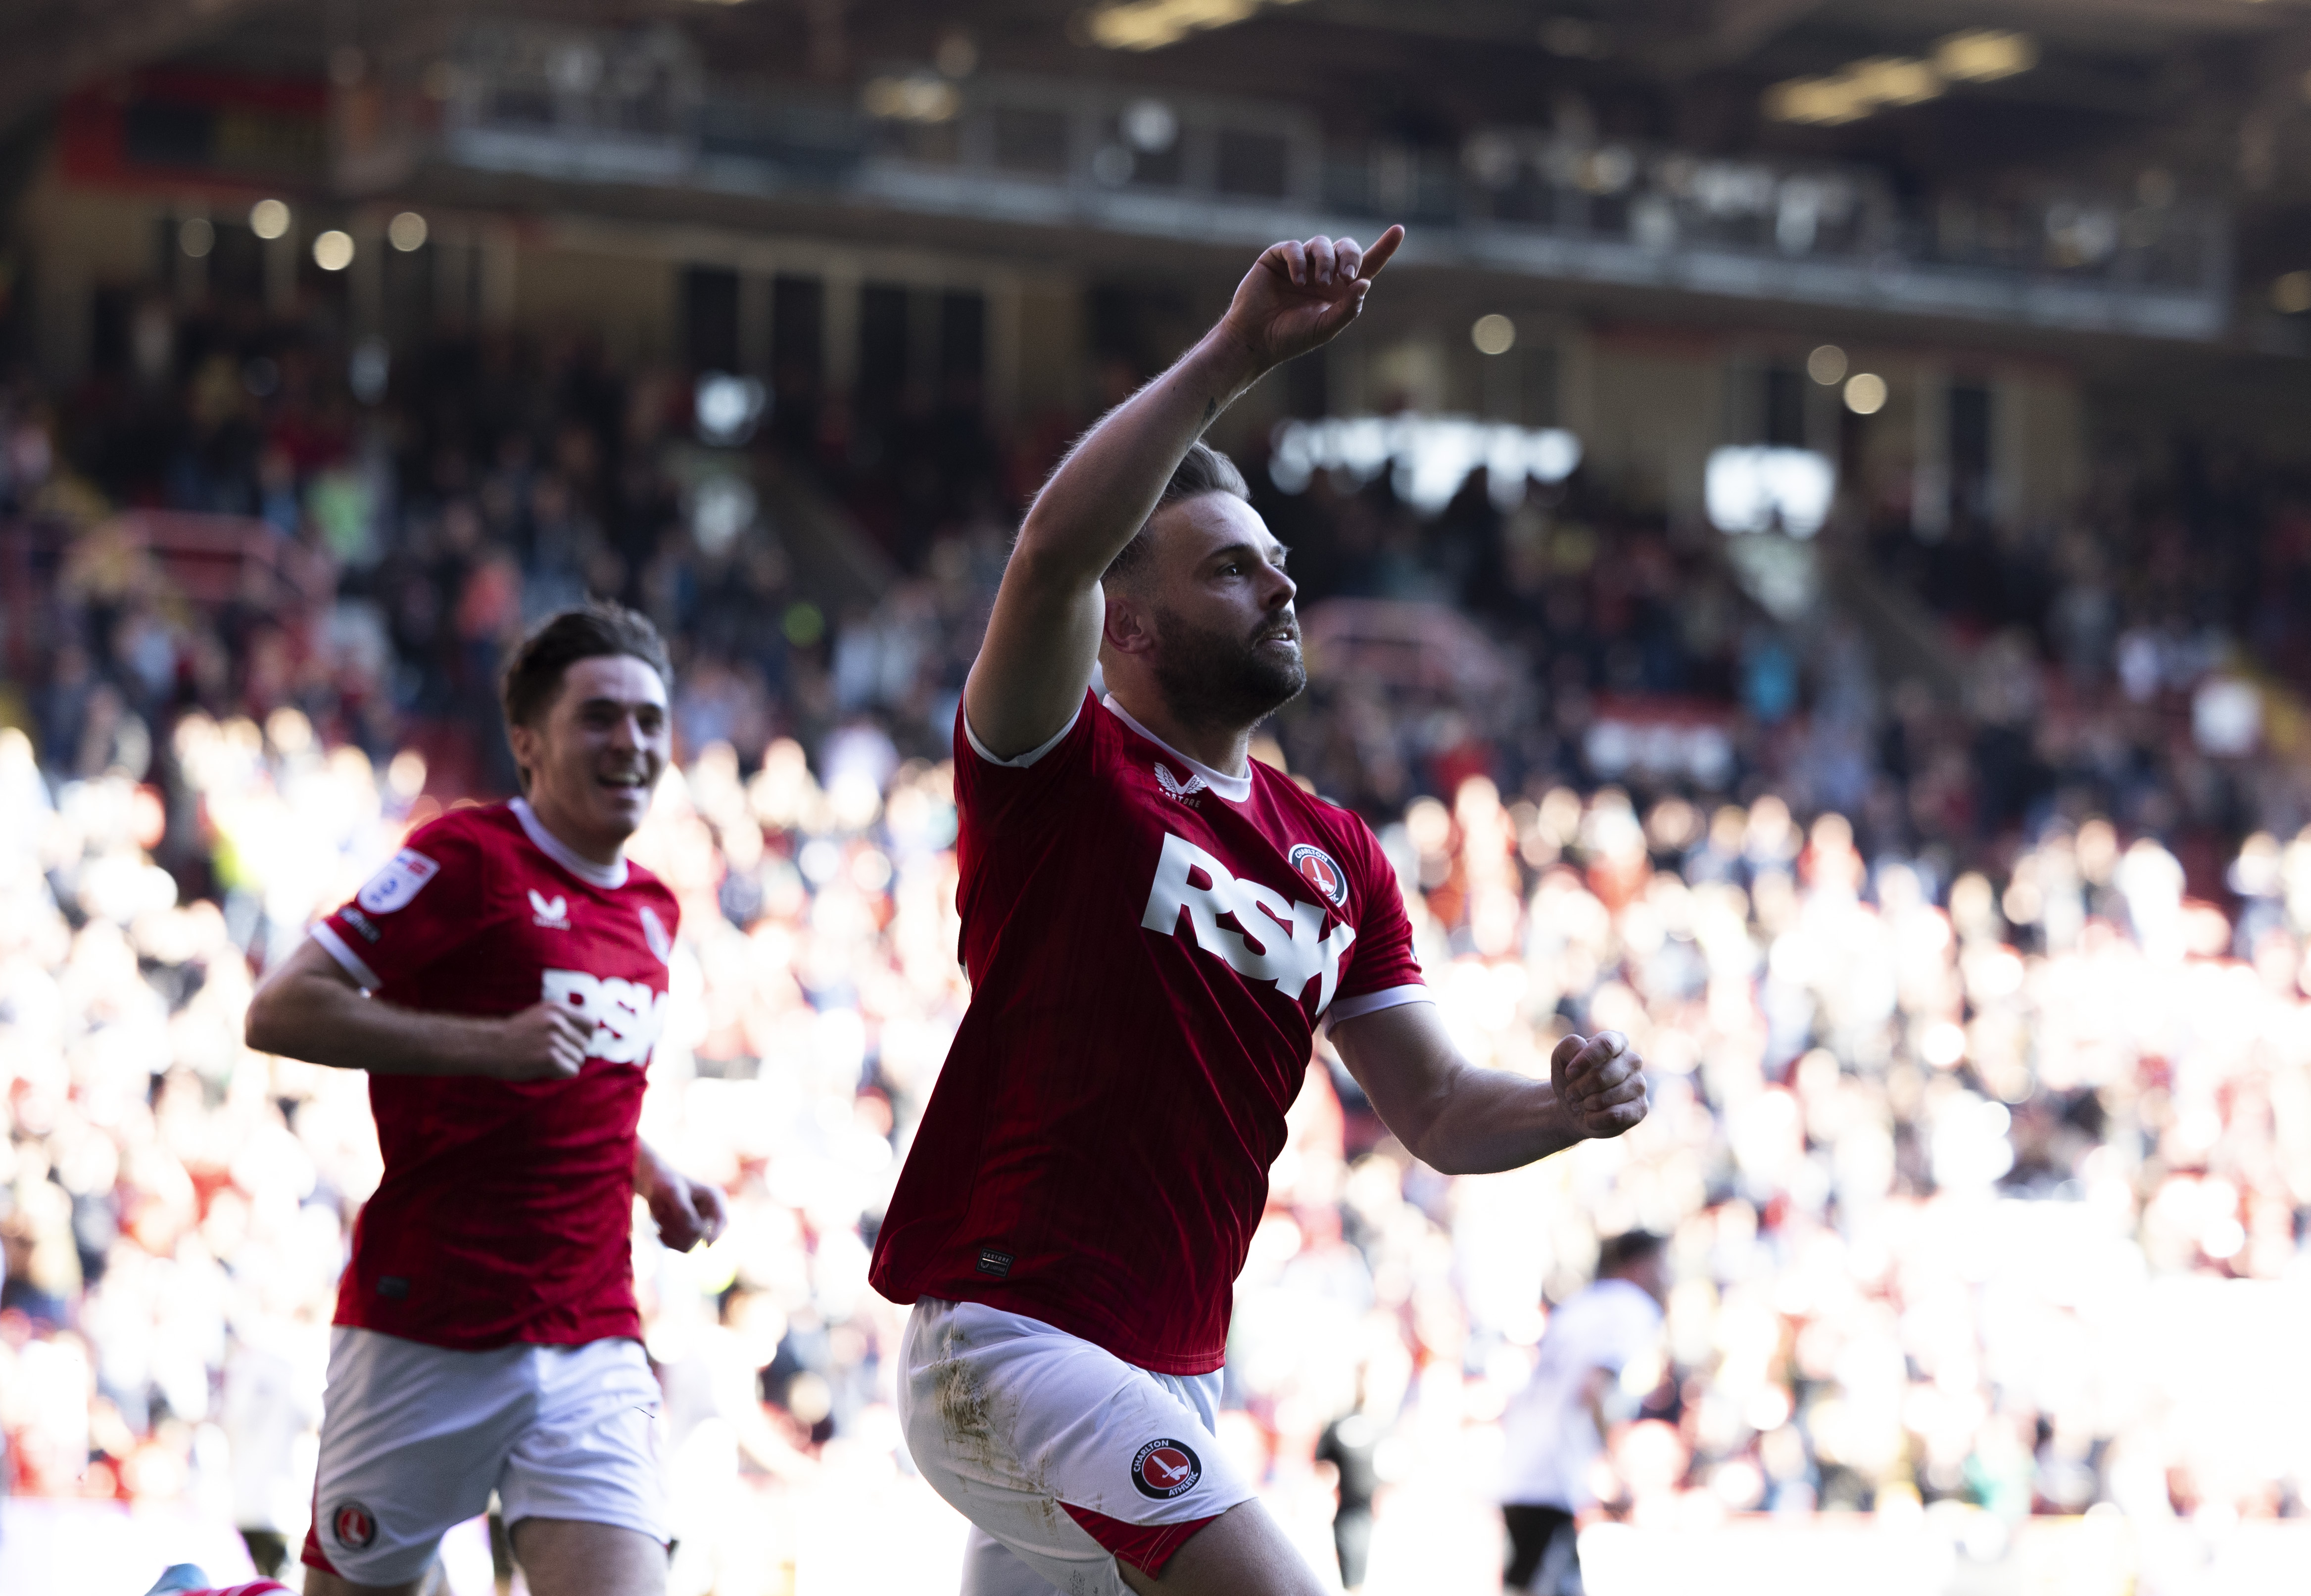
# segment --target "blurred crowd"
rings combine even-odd
[[[1600,1236],[1642,1226],[1673,1238],[1666,1343],[1632,1372],[1598,1497],[1641,1523],[1759,1509],[1946,1513],[1974,1547],[2019,1516],[2115,1504],[2135,1517],[2294,1514],[2311,1470],[2284,1386],[2255,1397],[2254,1347],[2285,1346],[2277,1282],[2301,1281],[2300,1217],[2311,1198],[2311,840],[2252,835],[2229,864],[2237,912],[2190,897],[2174,854],[2099,819],[2042,833],[2001,885],[1969,872],[1943,887],[1905,856],[1864,857],[1836,813],[1802,824],[1776,796],[1714,809],[1552,786],[1507,800],[1481,775],[1384,825],[1448,1025],[1471,1059],[1537,1074],[1563,1029],[1620,1028],[1649,1060],[1655,1106],[1639,1130],[1514,1174],[1451,1181],[1410,1161],[1321,1049],[1239,1290],[1223,1436],[1278,1493],[1321,1493],[1318,1441],[1345,1414],[1371,1426],[1381,1495],[1441,1457],[1475,1488],[1556,1302],[1586,1278]],[[378,767],[284,709],[266,720],[180,719],[170,750],[196,798],[219,895],[187,898],[151,853],[166,826],[157,797],[123,773],[55,781],[18,731],[0,736],[0,1077],[5,1080],[0,1409],[16,1492],[198,1501],[278,1548],[302,1533],[327,1321],[350,1219],[379,1173],[361,1077],[251,1053],[239,1041],[251,961],[350,891],[433,806],[415,753]],[[950,771],[927,760],[831,774],[779,738],[751,772],[719,742],[670,775],[633,850],[683,900],[674,1023],[654,1064],[644,1133],[733,1196],[733,1225],[711,1249],[679,1257],[636,1237],[650,1349],[665,1376],[685,1592],[776,1590],[810,1531],[794,1504],[829,1470],[887,1486],[906,1469],[889,1403],[898,1313],[864,1284],[874,1225],[968,992],[955,964]],[[2228,1371],[2185,1354],[2214,1336],[2240,1353]]]
[[[781,366],[771,384],[610,361],[589,337],[439,331],[394,350],[247,309],[185,312],[141,303],[118,360],[69,394],[0,380],[0,554],[15,602],[0,607],[0,717],[31,728],[46,765],[83,776],[143,765],[170,789],[168,728],[186,710],[257,720],[295,707],[331,745],[426,751],[440,793],[506,791],[512,772],[491,725],[497,661],[528,623],[592,592],[650,613],[675,646],[685,751],[723,739],[749,753],[782,734],[814,750],[855,728],[902,757],[940,757],[1016,516],[1089,411],[1032,416],[995,438],[967,367],[824,396],[808,367]],[[1813,546],[1721,536],[1696,519],[1633,510],[1597,473],[1554,484],[1493,482],[1478,466],[1435,514],[1398,495],[1398,472],[1317,472],[1295,493],[1270,480],[1262,438],[1236,440],[1258,505],[1291,550],[1304,615],[1338,599],[1474,618],[1479,669],[1329,671],[1278,725],[1286,749],[1334,796],[1378,819],[1481,772],[1507,792],[1549,781],[1746,798],[1770,788],[1801,809],[1847,813],[1867,852],[1892,850],[2004,876],[2028,836],[2097,814],[2173,848],[2200,896],[2219,896],[2223,860],[2254,829],[2289,834],[2311,816],[2311,798],[2285,759],[2311,726],[2297,693],[2310,687],[2311,495],[2285,474],[2177,444],[2168,462],[2114,449],[2068,515],[2016,526],[1991,522],[1959,484],[1946,527],[1916,524],[1907,497],[1850,495]],[[170,513],[235,516],[246,542],[233,576],[196,598]],[[1095,362],[1092,406],[1127,395],[1142,372],[1120,356]],[[1858,606],[1844,571],[1907,615]]]
[[[2311,801],[2289,761],[2285,622],[2137,575],[2109,576],[2058,528],[1993,559],[1960,534],[1916,557],[1975,573],[1919,588],[1975,645],[1953,682],[1888,685],[1853,625],[1782,624],[1696,531],[1625,513],[1588,485],[1496,495],[1480,474],[1433,519],[1398,503],[1384,479],[1279,494],[1246,462],[1313,611],[1326,598],[1434,606],[1481,618],[1496,683],[1326,668],[1260,749],[1371,818],[1398,868],[1448,1024],[1472,1059],[1538,1074],[1563,1030],[1622,1029],[1650,1060],[1655,1109],[1638,1131],[1512,1175],[1450,1181],[1408,1160],[1321,1046],[1239,1293],[1223,1436],[1280,1500],[1320,1503],[1344,1417],[1371,1435],[1385,1564],[1389,1494],[1447,1476],[1482,1494],[1503,1408],[1603,1236],[1640,1226],[1672,1238],[1665,1345],[1633,1369],[1596,1496],[1636,1522],[1830,1507],[1938,1515],[1979,1551],[2019,1515],[2096,1509],[2213,1522],[2300,1512],[2311,1416],[2255,1382],[2254,1347],[2279,1347],[2311,1186]],[[377,406],[354,406],[308,351],[186,322],[162,381],[0,391],[0,550],[44,597],[5,608],[0,729],[0,1421],[13,1492],[202,1503],[276,1554],[302,1534],[336,1271],[379,1161],[360,1077],[249,1053],[240,1036],[250,982],[440,806],[510,785],[493,703],[498,657],[528,621],[593,591],[640,605],[675,642],[678,763],[633,850],[683,900],[674,1024],[654,1065],[644,1134],[733,1197],[729,1234],[687,1257],[635,1241],[651,1352],[665,1378],[684,1592],[772,1591],[828,1532],[829,1480],[855,1502],[904,1487],[889,1382],[898,1315],[864,1284],[876,1221],[968,994],[955,959],[952,718],[1017,506],[1068,433],[1058,422],[1001,450],[957,395],[777,411],[751,441],[702,444],[687,383],[609,371],[586,347],[449,341],[410,355]],[[118,509],[236,513],[263,530],[228,593],[196,600]],[[1648,766],[1602,733],[1656,704],[1713,733],[1709,760]],[[2238,548],[2293,547],[2286,513],[2232,493]],[[2061,580],[1997,608],[1993,575],[2042,548]],[[2208,689],[2254,681],[2258,737],[2207,712]],[[871,582],[825,566],[824,517],[872,553]],[[2238,1359],[2185,1356],[2220,1334]]]

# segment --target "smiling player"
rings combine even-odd
[[[417,1592],[444,1532],[500,1496],[517,1556],[536,1596],[650,1596],[665,1587],[665,1536],[653,1426],[659,1391],[640,1346],[629,1249],[632,1196],[644,1197],[667,1245],[684,1251],[722,1228],[722,1194],[670,1168],[635,1135],[647,1063],[661,1031],[677,906],[667,888],[623,856],[668,757],[667,657],[648,621],[616,606],[558,614],[521,645],[504,678],[504,717],[527,797],[505,805],[459,809],[413,833],[398,855],[259,987],[247,1015],[249,1046],[368,1073],[386,1173],[358,1221],[333,1330],[312,1531],[304,1547],[308,1596]]]
[[[1220,323],[1167,372],[1103,419],[1064,461],[1025,518],[966,689],[956,741],[963,953],[974,990],[878,1235],[871,1279],[893,1301],[914,1304],[902,1347],[901,1410],[910,1449],[928,1480],[973,1522],[963,1588],[970,1596],[1172,1592],[1276,1596],[1322,1590],[1212,1437],[1232,1295],[1320,1023],[1394,1132],[1417,1156],[1451,1173],[1508,1169],[1639,1122],[1645,1110],[1639,1061],[1618,1035],[1564,1039],[1547,1083],[1473,1068],[1456,1054],[1423,984],[1394,875],[1363,823],[1247,757],[1251,729],[1306,683],[1284,551],[1254,510],[1234,466],[1198,440],[1214,416],[1269,368],[1325,343],[1348,325],[1403,233],[1392,228],[1366,253],[1349,240],[1278,243],[1260,256]],[[1095,661],[1111,692],[1103,702],[1086,691]]]

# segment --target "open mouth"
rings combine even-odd
[[[645,777],[637,772],[597,777],[598,784],[614,791],[638,793],[646,790],[648,784]]]

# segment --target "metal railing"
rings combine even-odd
[[[2217,206],[2164,196],[2139,202],[2079,195],[1948,196],[1924,206],[1902,203],[1882,174],[1860,166],[1719,157],[1517,126],[1482,129],[1456,149],[1328,141],[1313,114],[1285,103],[1145,92],[1122,84],[987,74],[958,83],[904,66],[872,75],[855,101],[718,79],[679,31],[665,25],[619,36],[545,25],[494,23],[469,33],[438,131],[439,153],[456,164],[580,181],[685,186],[726,194],[813,196],[914,212],[1239,245],[1292,232],[1403,219],[1417,229],[1408,258],[1574,281],[2185,338],[2219,336],[2229,318],[2228,221]]]

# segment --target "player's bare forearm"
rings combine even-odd
[[[1005,586],[1052,585],[1088,590],[1147,519],[1174,468],[1215,417],[1268,370],[1223,319],[1167,370],[1101,419],[1073,448],[1026,512]]]
[[[1619,1135],[1641,1121],[1646,1109],[1641,1061],[1616,1033],[1565,1037],[1556,1047],[1549,1082],[1470,1065],[1453,1047],[1434,1003],[1412,1003],[1344,1021],[1331,1028],[1333,1043],[1389,1128],[1414,1156],[1443,1173],[1453,1174],[1493,1173],[1523,1166],[1584,1139]]]
[[[1519,1168],[1559,1152],[1583,1139],[1566,1122],[1550,1085],[1521,1075],[1464,1065],[1452,1074],[1417,1144],[1407,1142],[1408,1148],[1437,1171],[1450,1174],[1487,1173]]]
[[[1014,757],[1049,740],[1075,711],[1097,657],[1103,615],[1100,577],[1151,513],[1170,475],[1210,420],[1261,374],[1237,341],[1216,328],[1170,369],[1103,418],[1077,444],[1032,505],[1005,570],[982,648],[965,685],[966,713],[972,731],[999,757]]]
[[[584,1059],[583,1028],[573,1017],[543,1007],[505,1020],[422,1012],[368,997],[319,943],[308,939],[266,977],[251,998],[245,1022],[245,1041],[254,1050],[333,1067],[395,1075],[545,1078],[576,1074]]]
[[[999,757],[1019,755],[1056,735],[1074,712],[1097,656],[1104,612],[1099,580],[1114,558],[1145,524],[1180,461],[1216,416],[1270,368],[1327,342],[1356,319],[1374,275],[1393,253],[1403,233],[1392,228],[1367,252],[1350,240],[1317,239],[1274,245],[1253,264],[1220,322],[1166,371],[1101,420],[1072,449],[1031,506],[1004,573],[984,643],[964,689],[970,728]]]

